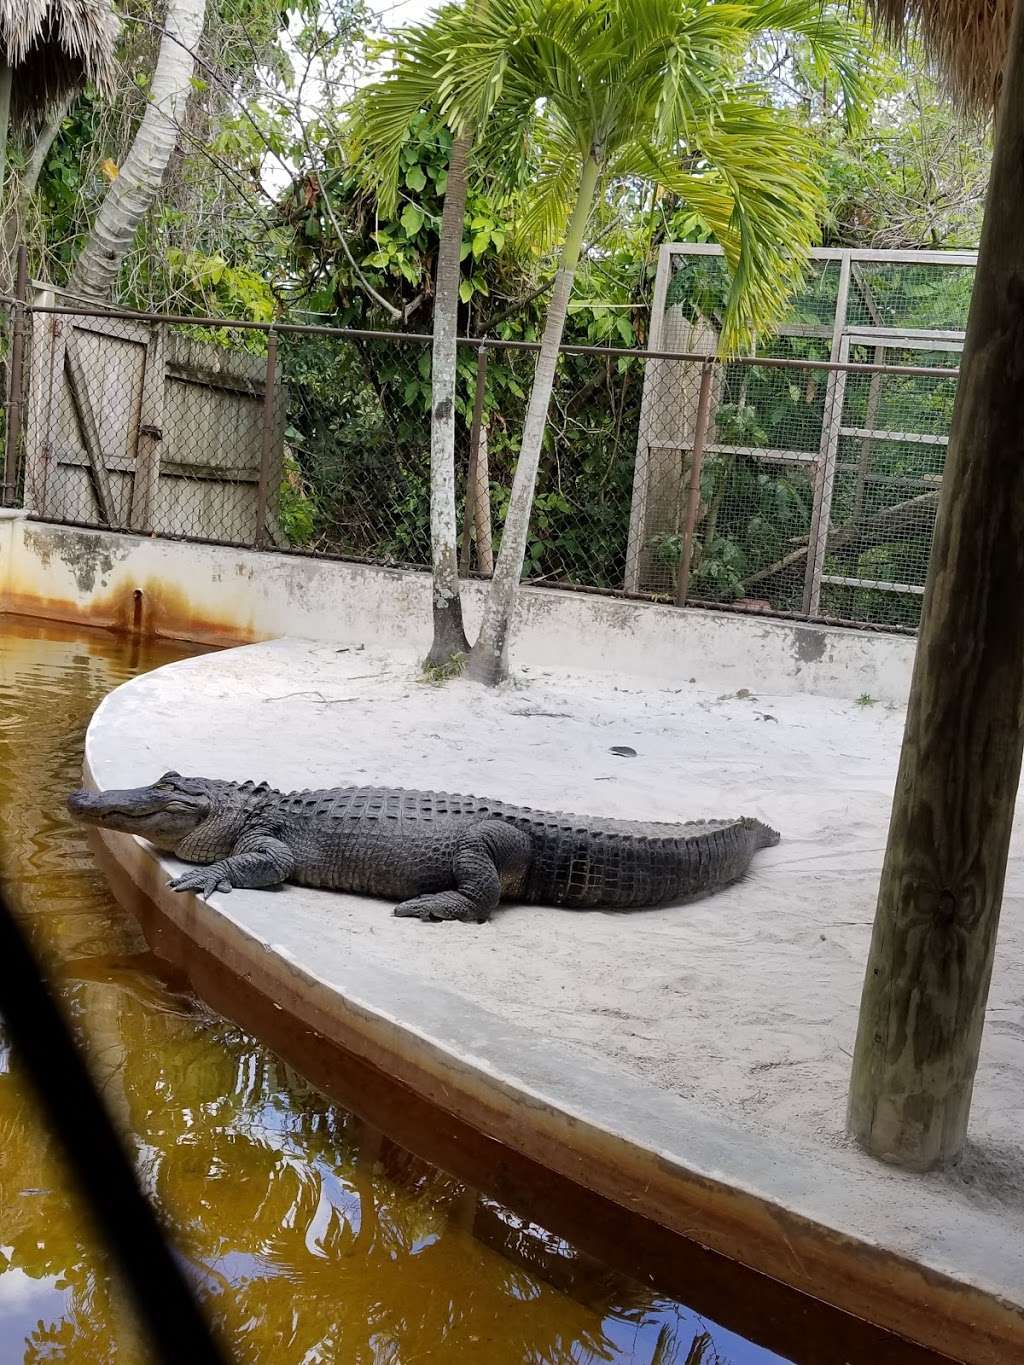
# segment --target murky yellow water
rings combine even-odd
[[[137,643],[101,632],[0,618],[0,838],[4,881],[98,1065],[108,1102],[127,1132],[147,1190],[163,1212],[238,1360],[283,1365],[461,1363],[529,1365],[623,1361],[662,1365],[769,1362],[780,1359],[578,1254],[571,1246],[412,1156],[319,1093],[257,1041],[204,1007],[150,955],[136,922],[114,902],[79,829],[64,815],[63,798],[78,783],[85,725],[102,696],[127,678],[195,651],[165,643]],[[102,1257],[47,1134],[0,1038],[0,1362],[141,1362]]]

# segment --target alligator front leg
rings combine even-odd
[[[251,835],[240,841],[230,856],[207,866],[197,868],[171,880],[168,884],[171,889],[178,891],[194,890],[208,898],[214,891],[230,892],[232,888],[262,888],[280,884],[288,880],[295,868],[295,857],[289,846],[279,839],[268,836]]]
[[[528,867],[532,849],[529,836],[512,826],[496,820],[474,825],[461,836],[453,860],[454,889],[422,895],[403,902],[394,909],[395,916],[417,918],[426,921],[455,920],[472,923],[485,923],[500,900],[503,886],[518,880]]]

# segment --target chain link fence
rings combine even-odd
[[[566,346],[560,356],[537,486],[524,577],[529,583],[903,629],[917,627],[956,384],[956,345],[849,336],[837,361],[818,338],[798,356],[784,343],[757,357],[714,360],[712,340],[690,327],[686,352]],[[6,498],[48,521],[421,568],[429,567],[430,338],[426,336],[82,310],[44,298],[0,312],[0,362],[4,364]],[[487,577],[498,553],[536,357],[535,344],[465,339],[458,349],[456,465],[462,572]]]
[[[18,502],[18,452],[21,446],[20,431],[25,384],[23,375],[12,371],[12,354],[16,307],[14,299],[0,297],[0,505],[7,507]]]

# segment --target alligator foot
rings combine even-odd
[[[423,895],[404,901],[395,907],[394,914],[399,917],[418,918],[424,921],[460,921],[470,923],[484,923],[489,917],[489,910],[473,903],[469,898],[456,890],[434,894]]]
[[[197,869],[181,875],[168,881],[169,888],[175,891],[195,891],[204,897],[208,897],[216,891],[229,892],[233,889],[231,882],[225,878],[222,869],[214,867]]]

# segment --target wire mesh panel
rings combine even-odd
[[[354,338],[290,333],[281,336],[279,358],[287,390],[279,521],[291,548],[353,557],[388,564],[423,566],[430,564],[430,344],[401,337]]]
[[[523,578],[533,582],[604,588],[621,587],[626,557],[634,460],[642,392],[643,357],[636,355],[582,355],[565,350],[560,356],[540,460]],[[459,508],[463,528],[462,567],[488,573],[497,554],[519,453],[523,424],[533,380],[535,352],[488,342],[483,367],[478,363],[477,348],[460,348],[456,443],[460,495]],[[476,387],[480,384],[479,431],[473,443]]]
[[[119,528],[130,526],[135,452],[141,415],[149,333],[147,324],[116,318],[95,319],[48,316],[37,319],[37,341],[41,343],[33,356],[33,420],[26,470],[26,495],[30,509],[50,519]]]
[[[629,591],[667,595],[674,591],[683,548],[695,449],[698,445],[702,361],[695,359],[657,359],[646,361],[638,429],[626,565],[625,586]],[[716,371],[712,377],[710,416],[700,444],[715,440],[717,404],[721,389],[721,371]],[[692,355],[711,352],[715,340],[704,330],[695,326],[686,338]]]
[[[3,473],[0,477],[4,482],[0,490],[3,505],[8,505],[15,500],[17,477],[17,461],[11,445],[10,425],[12,416],[10,400],[13,396],[16,403],[21,395],[12,391],[11,354],[12,324],[12,307],[0,301],[0,469]]]
[[[603,589],[621,587],[626,566],[631,495],[641,409],[643,363],[639,357],[568,353],[561,356],[536,492],[528,554],[527,577]]]
[[[126,530],[252,545],[259,539],[260,477],[268,441],[280,452],[282,432],[273,428],[274,396],[267,393],[267,334],[221,327],[174,326],[155,320],[42,313],[34,316],[29,427],[26,434],[26,504],[32,512],[47,519]]]
[[[272,470],[280,469],[282,438],[276,376],[268,374],[268,338],[264,333],[223,330],[212,336],[191,328],[155,328],[151,333],[148,357],[155,387],[163,375],[162,392],[152,396],[154,411],[141,415],[136,460],[135,483],[138,519],[152,532],[253,545],[264,535],[271,544],[284,542],[276,524],[276,488],[268,498],[260,494],[265,449],[270,449]],[[143,404],[151,400],[144,391]]]
[[[802,595],[814,493],[814,463],[779,459],[747,452],[727,454],[713,452],[706,458],[701,480],[701,503],[695,527],[690,596],[705,601],[740,603],[751,608],[798,611]]]
[[[853,360],[882,357],[878,364],[936,369],[937,374],[891,374],[882,369],[847,374],[835,482],[825,559],[822,599],[829,611],[849,619],[905,626],[917,625],[927,572],[957,380],[948,371],[958,357],[947,350],[925,350],[907,345],[878,347],[865,343],[851,346]]]
[[[934,256],[924,260],[855,260],[853,265],[846,321],[848,327],[873,326],[904,333],[919,330],[943,331],[963,334],[965,330],[974,277],[975,265],[954,260],[944,262]]]
[[[813,480],[819,457],[826,389],[825,372],[810,367],[777,368],[747,360],[714,367],[692,530],[691,595],[706,601],[742,602],[759,607],[798,609],[813,507]],[[648,366],[670,367],[675,383],[671,388],[659,383],[657,442],[640,440],[633,517],[643,520],[643,537],[634,533],[636,589],[663,595],[674,593],[687,543],[687,517],[698,411],[700,368],[699,362],[648,361]]]

